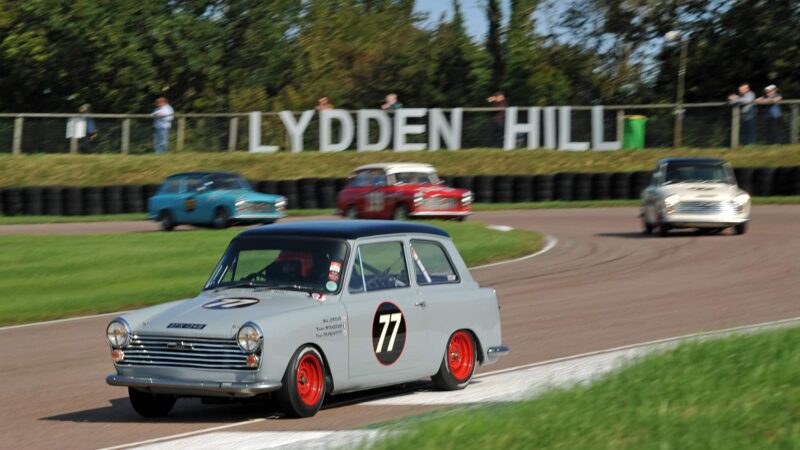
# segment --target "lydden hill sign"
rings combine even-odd
[[[452,109],[448,117],[442,109],[407,108],[395,110],[391,116],[385,111],[368,109],[355,112],[355,119],[351,111],[335,109],[319,112],[319,150],[323,152],[337,152],[352,148],[362,151],[381,151],[391,147],[395,151],[438,150],[442,148],[457,150],[461,148],[462,139],[463,109],[459,108]],[[518,119],[520,107],[505,108],[504,131],[504,149],[509,150],[517,148],[518,138],[523,137],[524,148],[535,149],[540,147],[574,151],[597,150],[618,150],[621,146],[619,141],[603,141],[603,106],[594,106],[591,110],[591,142],[577,142],[571,140],[571,107],[526,107],[528,122],[520,123]],[[299,119],[290,111],[280,111],[279,116],[289,138],[289,149],[293,152],[303,151],[303,137],[315,113],[310,110],[301,113]],[[249,116],[249,152],[275,152],[280,149],[278,145],[261,145],[261,112],[251,112]],[[427,134],[427,143],[410,142],[409,136]],[[377,126],[377,135],[371,139],[369,135],[370,126]],[[334,126],[338,127],[339,133],[333,134]]]

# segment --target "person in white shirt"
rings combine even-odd
[[[174,116],[174,111],[165,97],[160,97],[155,101],[156,108],[151,115],[154,119],[154,140],[155,154],[166,153],[168,149],[169,132]]]

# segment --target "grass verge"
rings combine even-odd
[[[560,209],[606,207],[631,207],[640,205],[640,200],[593,200],[589,201],[557,201],[535,202],[505,203],[482,203],[474,205],[474,211],[518,210],[523,209]],[[147,216],[143,213],[133,213],[131,214],[80,216],[0,216],[0,225],[52,223],[93,222],[145,220]],[[774,196],[772,197],[753,197],[753,203],[758,205],[777,204],[800,204],[800,196]],[[287,211],[289,217],[296,217],[321,216],[334,214],[334,209],[299,209]]]
[[[566,171],[585,172],[597,172],[651,170],[658,159],[671,156],[699,156],[724,158],[737,167],[800,165],[800,146],[769,146],[732,149],[720,148],[699,148],[624,150],[608,152],[574,152],[538,149],[506,151],[495,149],[470,149],[457,151],[419,152],[357,152],[321,153],[317,152],[254,154],[244,152],[224,153],[173,153],[165,155],[87,155],[39,154],[15,156],[0,154],[0,186],[59,185],[97,185],[143,183],[160,183],[167,176],[178,172],[198,170],[220,170],[237,172],[248,178],[257,180],[314,177],[345,177],[358,165],[387,161],[432,163],[445,175],[511,174],[553,173]]]
[[[418,420],[412,417],[406,425],[389,426],[399,432],[371,447],[377,449],[549,449],[721,449],[800,448],[800,351],[800,327],[713,340],[686,343],[667,353],[650,355],[611,375],[591,384],[560,390],[552,390],[530,401],[452,410]]]
[[[0,236],[0,298],[0,325],[5,325],[127,309],[196,295],[201,289],[230,240],[242,230],[209,231],[201,230],[190,232],[107,234],[68,236]],[[541,248],[543,238],[537,233],[519,230],[505,232],[490,230],[481,224],[429,221],[449,232],[468,265],[472,266],[529,254]]]

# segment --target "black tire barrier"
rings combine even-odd
[[[135,213],[144,212],[146,208],[146,204],[143,199],[144,195],[144,189],[143,185],[136,184],[124,185],[122,193],[124,213]]]
[[[475,202],[484,203],[489,203],[493,201],[494,196],[493,192],[494,176],[488,175],[480,175],[474,177],[474,190]]]
[[[144,184],[143,187],[143,205],[145,212],[148,212],[149,204],[149,199],[155,195],[160,189],[161,184]]]
[[[336,183],[336,178],[321,178],[317,183],[317,197],[318,207],[328,209],[336,207],[337,194]]]
[[[4,209],[4,205],[3,196],[4,189],[0,188],[0,215],[5,215]]]
[[[514,196],[513,185],[514,177],[507,175],[501,175],[496,177],[495,175],[493,189],[493,202],[498,203],[509,203],[513,201]]]
[[[789,195],[792,190],[792,167],[777,167],[774,173],[772,195]]]
[[[734,168],[734,174],[738,184],[741,189],[748,193],[752,195],[753,193],[753,180],[754,168],[743,167],[745,168]]]
[[[800,195],[800,166],[795,166],[791,168],[790,185],[789,195]]]
[[[304,178],[299,180],[298,179],[299,193],[299,197],[300,207],[304,209],[315,209],[319,207],[317,199],[317,186],[318,178]]]
[[[569,201],[573,200],[574,188],[574,182],[576,174],[571,172],[564,172],[555,174],[554,183],[555,200],[564,201]]]
[[[474,176],[455,176],[453,179],[453,185],[455,188],[466,189],[474,192]]]
[[[336,178],[335,180],[335,184],[337,193],[337,197],[338,197],[338,193],[342,191],[345,187],[347,183],[349,180],[349,178]]]
[[[25,215],[43,215],[43,187],[32,187],[23,188],[22,196],[24,212]]]
[[[768,196],[773,195],[775,168],[771,167],[759,167],[754,170],[753,177],[753,195],[758,196]]]
[[[104,189],[103,187],[90,186],[82,188],[82,214],[89,215],[96,215],[103,214],[105,210],[103,193]]]
[[[82,192],[80,187],[69,186],[64,188],[63,189],[62,201],[63,203],[63,214],[69,216],[81,215],[83,212]]]
[[[644,189],[649,185],[652,179],[652,171],[638,171],[631,173],[630,190],[629,195],[629,199],[637,199],[641,198],[641,194]]]
[[[124,211],[123,204],[122,186],[103,186],[103,208],[105,214],[120,214]]]
[[[8,216],[14,216],[23,214],[24,210],[22,190],[20,188],[10,187],[3,189],[2,193],[3,213]]]
[[[263,180],[265,181],[260,181],[253,186],[257,186],[257,191],[261,193],[270,194],[278,194],[278,181],[272,180]]]
[[[541,201],[553,201],[555,197],[554,193],[555,191],[555,176],[550,174],[543,174],[533,176],[533,200],[538,202]]]
[[[63,188],[59,186],[48,186],[43,189],[43,215],[54,215],[59,216],[64,214],[63,203]]]
[[[449,187],[453,187],[453,176],[444,176],[440,175],[439,178],[444,184],[444,185]]]
[[[611,175],[610,186],[610,195],[612,199],[627,199],[630,191],[631,177],[631,173],[627,172],[616,172]]]
[[[581,201],[590,200],[592,199],[592,180],[593,174],[589,173],[577,173],[574,178],[574,186],[573,199]]]
[[[593,173],[591,181],[592,200],[607,200],[611,198],[610,193],[611,179],[612,173]]]
[[[278,182],[278,191],[280,195],[284,196],[287,200],[287,208],[291,209],[295,209],[299,207],[298,182],[297,180],[283,180]]]
[[[533,200],[533,185],[534,177],[529,175],[520,175],[513,177],[513,202],[529,202]]]

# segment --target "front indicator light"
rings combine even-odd
[[[120,350],[113,350],[111,353],[111,357],[112,361],[116,363],[122,361],[124,358],[124,352]]]
[[[258,367],[259,362],[259,358],[257,355],[253,354],[249,354],[246,359],[246,363],[248,367],[254,368]]]
[[[666,213],[670,213],[674,212],[675,206],[680,202],[680,198],[676,193],[665,198],[663,202]]]

